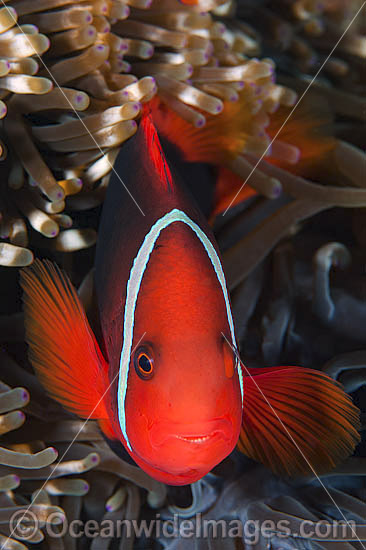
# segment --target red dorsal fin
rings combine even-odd
[[[238,445],[240,450],[252,458],[264,464],[280,475],[313,475],[314,471],[318,474],[327,472],[351,454],[360,438],[357,430],[360,426],[359,421],[359,411],[338,383],[322,372],[308,368],[296,367],[251,368],[243,371],[245,392],[242,427]]]
[[[149,103],[153,119],[159,134],[168,140],[180,150],[185,161],[190,162],[201,162],[223,166],[231,169],[233,161],[244,152],[252,152],[259,146],[263,149],[265,142],[258,137],[258,122],[252,111],[252,101],[245,90],[239,92],[237,101],[224,101],[224,110],[218,115],[203,113],[206,122],[203,126],[197,127],[185,120],[166,103],[156,95]],[[272,145],[272,156],[267,156],[266,161],[284,167],[288,170],[304,176],[314,173],[325,162],[326,156],[334,147],[336,142],[331,130],[331,119],[329,108],[316,98],[315,104],[313,97],[308,102],[304,101],[289,119],[290,107],[280,107],[276,113],[271,114],[269,126],[265,130],[269,138],[274,138],[281,127],[281,134]],[[239,168],[235,168],[242,181],[244,177]]]
[[[167,103],[155,96],[149,103],[153,120],[156,127],[161,135],[178,148],[186,162],[194,162],[224,165],[228,165],[237,155],[243,151],[248,138],[248,131],[251,127],[251,116],[244,99],[236,102],[225,102],[223,112],[218,115],[205,114],[206,124],[202,127],[197,127],[185,120],[174,111]]]
[[[49,393],[67,409],[83,418],[106,419],[105,394],[108,386],[107,377],[107,365],[89,324],[77,294],[66,274],[50,261],[36,261],[29,268],[21,270],[21,285],[24,291],[24,306],[26,337],[29,347],[29,358],[39,378]]]
[[[172,176],[155,127],[150,110],[146,106],[141,123],[148,146],[148,153],[158,176],[163,184],[166,185],[167,190],[171,190],[173,186]]]
[[[243,185],[243,178],[235,174],[224,167],[219,167],[218,169],[217,182],[215,187],[214,206],[210,217],[210,221],[213,222],[216,216],[224,212],[227,208],[231,208],[257,194],[256,191],[248,184]]]
[[[327,160],[329,153],[335,148],[337,141],[334,136],[333,123],[333,117],[330,106],[325,99],[314,94],[310,97],[305,97],[301,102],[298,108],[294,111],[293,116],[289,116],[290,108],[282,106],[272,115],[267,131],[272,140],[281,131],[280,135],[273,144],[272,154],[265,160],[296,174],[309,178],[319,176],[319,171]],[[290,144],[299,151],[299,161],[292,164],[288,162],[286,155],[282,155],[282,143]],[[278,149],[276,144],[281,145]]]

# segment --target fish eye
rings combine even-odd
[[[146,380],[151,379],[154,373],[154,362],[151,351],[144,346],[141,346],[136,352],[134,356],[134,363],[135,369],[138,375],[141,379]]]
[[[233,374],[234,376],[236,361],[236,356],[235,352],[229,343],[228,339],[224,337],[223,340],[223,349],[224,359],[225,373],[228,378],[232,378]]]

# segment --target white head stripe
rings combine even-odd
[[[124,314],[123,337],[123,345],[120,360],[120,367],[118,385],[118,409],[119,421],[122,433],[130,450],[132,450],[127,434],[126,423],[125,404],[131,352],[133,337],[135,310],[142,279],[148,263],[151,253],[162,230],[171,224],[178,221],[186,224],[193,230],[203,245],[213,266],[222,289],[225,301],[228,321],[230,329],[233,346],[236,348],[234,328],[228,294],[224,275],[219,258],[211,242],[201,228],[188,217],[184,212],[177,209],[174,209],[166,214],[155,223],[145,237],[131,268],[130,275],[127,285],[126,298]],[[240,383],[241,395],[243,401],[243,386],[242,373],[237,360],[236,363]]]

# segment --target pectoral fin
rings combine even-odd
[[[105,396],[108,387],[107,364],[90,327],[82,305],[67,275],[51,262],[36,260],[31,266],[21,271],[21,285],[24,291],[24,306],[26,337],[29,347],[29,358],[40,380],[49,393],[67,409],[81,417],[100,419],[107,418],[105,403]]]
[[[357,430],[359,426],[359,411],[338,383],[320,371],[297,367],[277,367],[260,369],[247,369],[244,373],[244,408],[242,426],[238,447],[242,452],[272,469],[275,473],[283,475],[309,475],[327,472],[351,454],[360,438]]]

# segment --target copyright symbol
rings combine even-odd
[[[37,532],[38,528],[38,520],[36,515],[30,510],[19,510],[14,513],[10,519],[11,536],[13,535],[18,538],[24,540],[31,540]]]

